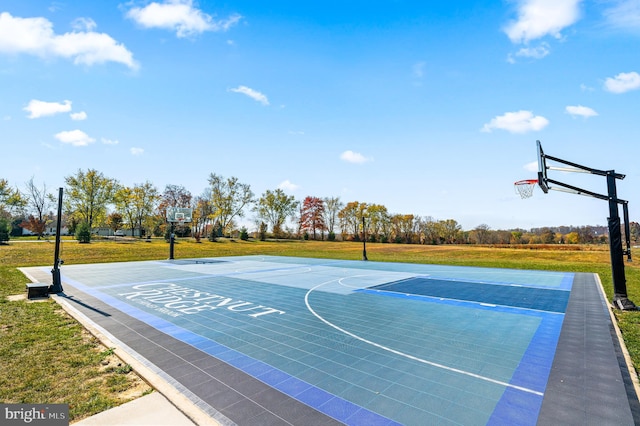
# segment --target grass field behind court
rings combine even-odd
[[[13,241],[8,245],[0,246],[0,364],[4,373],[0,377],[0,400],[4,402],[39,403],[70,403],[71,421],[77,420],[112,407],[149,391],[130,374],[127,367],[107,361],[110,351],[88,335],[52,301],[37,303],[9,302],[5,296],[25,293],[26,278],[15,268],[25,266],[53,265],[53,242],[25,242]],[[608,246],[567,245],[494,247],[445,245],[435,246],[367,243],[367,254],[370,261],[398,262],[598,273],[609,299],[613,293]],[[175,246],[175,258],[213,257],[256,254],[358,260],[362,258],[362,244],[347,242],[285,241],[236,241],[222,239],[216,243],[181,240]],[[99,241],[84,245],[69,240],[63,243],[61,257],[67,265],[76,264],[167,259],[169,251],[169,245],[162,240],[120,240],[115,241]],[[617,318],[636,370],[640,369],[640,312],[616,312]],[[640,304],[640,266],[635,263],[626,263],[626,271],[629,299]]]

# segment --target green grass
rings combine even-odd
[[[52,301],[33,303],[7,301],[5,296],[24,293],[26,280],[16,268],[23,266],[53,265],[54,242],[12,242],[0,248],[0,366],[0,401],[30,403],[69,403],[72,422],[121,403],[127,398],[119,398],[136,383],[130,379],[131,367],[126,365],[104,367],[104,360],[113,354],[88,335]],[[374,261],[400,262],[598,273],[609,299],[613,294],[609,252],[607,246],[578,246],[566,245],[498,247],[466,246],[429,246],[367,243],[368,259]],[[362,245],[358,243],[302,241],[236,241],[222,239],[218,242],[179,240],[175,247],[175,258],[232,256],[256,254],[357,260],[362,258]],[[61,256],[67,264],[93,263],[167,259],[169,251],[169,244],[160,239],[149,242],[137,240],[98,241],[83,245],[70,241],[64,241]],[[636,371],[640,369],[640,312],[615,312]],[[640,264],[626,263],[626,273],[629,298],[640,304]]]

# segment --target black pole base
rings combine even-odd
[[[638,310],[638,307],[630,300],[626,297],[616,295],[613,300],[613,304],[614,308],[624,311],[633,311]]]
[[[55,293],[55,294],[63,292],[62,284],[61,282],[60,271],[58,268],[54,268],[51,272],[52,272],[52,281],[54,283],[50,286],[48,292],[51,293]]]

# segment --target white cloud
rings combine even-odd
[[[141,155],[144,153],[144,149],[142,148],[141,148],[134,147],[130,148],[130,153],[135,156]]]
[[[89,18],[85,18],[81,17],[74,20],[71,25],[74,30],[79,31],[93,31],[97,26],[96,22],[93,19]]]
[[[347,150],[340,155],[340,159],[347,162],[351,163],[360,164],[370,161],[372,161],[371,159],[367,158],[360,153],[354,152],[350,150]]]
[[[57,57],[72,59],[74,64],[92,65],[109,62],[121,63],[132,69],[137,69],[138,65],[133,59],[132,53],[122,44],[117,43],[112,37],[104,33],[99,33],[91,31],[76,31],[58,35],[53,32],[53,24],[43,17],[29,18],[23,18],[15,17],[4,11],[0,16],[0,52],[12,54],[28,54],[44,58]],[[85,20],[83,25],[91,27]]]
[[[538,59],[544,58],[546,56],[550,53],[550,51],[548,43],[542,43],[536,47],[524,47],[520,49],[516,52],[516,56],[523,57]]]
[[[81,112],[73,113],[70,114],[70,118],[75,121],[82,121],[86,119],[87,117],[87,116],[86,112],[82,111]]]
[[[609,25],[613,27],[636,32],[640,31],[640,3],[636,0],[617,0],[612,2],[615,5],[604,11],[604,15]]]
[[[503,29],[513,43],[524,43],[550,35],[556,38],[560,38],[563,29],[575,23],[580,17],[580,4],[583,0],[518,0],[518,16],[517,20],[511,22]]]
[[[599,115],[596,111],[591,108],[579,105],[577,106],[567,106],[565,110],[566,110],[566,112],[575,117],[576,116],[581,116],[585,118],[593,117]]]
[[[300,186],[289,181],[290,180],[285,180],[278,185],[278,188],[283,190],[285,191],[289,191],[291,192],[297,190]]]
[[[49,116],[57,114],[71,111],[71,101],[67,100],[63,101],[63,103],[42,101],[33,99],[29,103],[23,110],[28,112],[31,114],[27,117],[31,119],[38,118],[45,116]]]
[[[536,161],[525,164],[523,167],[526,171],[533,172],[537,172],[538,170],[538,162]]]
[[[525,133],[531,131],[537,131],[541,130],[547,126],[549,122],[545,117],[539,116],[534,116],[532,112],[522,110],[515,112],[508,112],[501,116],[497,116],[488,123],[484,125],[481,131],[486,132],[490,132],[494,129],[498,129],[505,130],[511,133]]]
[[[631,72],[629,73],[620,73],[612,78],[607,78],[605,81],[605,89],[610,92],[620,94],[628,91],[635,90],[640,88],[640,75],[636,72]]]
[[[216,21],[213,17],[203,12],[194,6],[192,0],[168,0],[162,3],[153,2],[141,8],[135,7],[128,11],[126,16],[146,28],[160,28],[175,31],[178,38],[180,38],[202,33],[206,31],[226,31],[241,20],[241,15],[234,14],[223,20]]]
[[[64,131],[57,133],[54,137],[60,141],[60,142],[74,146],[86,146],[94,142],[95,140],[87,135],[85,132],[76,129],[71,131]]]
[[[265,105],[270,105],[267,96],[257,91],[246,86],[239,86],[233,89],[229,89],[229,91],[243,94]]]
[[[113,140],[105,138],[101,138],[101,142],[106,145],[115,145],[119,144],[119,141],[117,140]]]

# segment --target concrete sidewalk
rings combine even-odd
[[[188,426],[196,425],[183,413],[179,410],[166,398],[158,392],[154,392],[130,402],[100,413],[75,423],[74,426]]]

